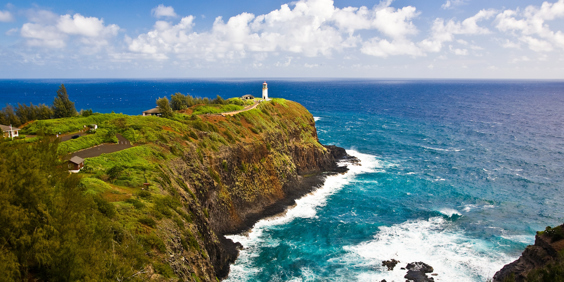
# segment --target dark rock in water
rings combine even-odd
[[[403,277],[405,278],[409,281],[420,282],[434,282],[434,278],[430,278],[426,276],[423,272],[409,270],[407,274]]]
[[[430,273],[434,271],[433,269],[434,268],[429,265],[425,263],[421,262],[412,262],[414,263],[410,263],[405,267],[408,271],[406,275],[403,277],[407,279],[407,281],[422,282],[433,282],[434,278],[427,277],[426,273]]]
[[[394,268],[400,261],[394,260],[396,259],[393,259],[385,261],[382,262],[382,266],[386,266],[388,269],[388,271],[392,271]]]
[[[379,282],[388,282],[384,279]]]
[[[430,273],[434,271],[432,267],[425,263],[421,262],[412,262],[414,263],[409,263],[406,267],[406,269],[413,271],[418,271],[424,273]]]

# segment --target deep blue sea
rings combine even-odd
[[[227,281],[403,281],[404,270],[386,271],[381,265],[382,260],[397,259],[402,267],[409,262],[422,261],[434,267],[437,281],[485,281],[505,264],[517,258],[527,245],[533,243],[535,231],[564,223],[564,81],[383,80],[274,80],[268,82],[270,96],[286,98],[303,104],[315,117],[320,141],[325,144],[337,144],[362,161],[360,166],[351,165],[348,173],[329,177],[322,187],[301,199],[283,215],[261,221],[248,233],[230,236],[245,246]],[[212,98],[219,94],[225,98],[250,94],[260,96],[262,80],[234,80],[0,80],[0,106],[9,103],[51,103],[59,85],[64,82],[70,97],[79,109],[130,114],[138,114],[155,106],[155,99],[178,92]]]

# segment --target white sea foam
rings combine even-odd
[[[502,235],[501,237],[505,239],[510,240],[516,242],[528,244],[532,245],[535,241],[535,236],[533,235]]]
[[[454,209],[448,208],[442,208],[438,210],[440,213],[449,217],[453,217],[451,216],[455,215],[461,216],[461,213]]]
[[[317,121],[321,119],[320,117],[313,117],[315,122],[316,121]]]
[[[322,186],[311,193],[297,200],[294,206],[289,208],[286,212],[280,215],[263,219],[257,222],[250,231],[243,234],[225,236],[228,238],[243,245],[244,249],[240,251],[239,257],[236,262],[232,265],[230,273],[226,281],[245,281],[252,275],[261,271],[260,269],[252,265],[252,258],[258,256],[258,248],[267,245],[276,245],[278,242],[267,236],[262,234],[271,227],[288,223],[297,218],[315,218],[319,207],[325,206],[328,197],[335,193],[351,182],[356,175],[365,173],[376,172],[376,168],[382,168],[383,164],[372,155],[363,154],[353,150],[346,150],[349,155],[357,157],[360,161],[360,165],[351,164],[347,165],[349,169],[346,173],[328,176]]]
[[[436,217],[426,220],[419,220],[409,221],[388,227],[380,227],[380,231],[375,235],[374,239],[355,246],[343,247],[349,252],[348,257],[342,259],[358,266],[363,265],[372,270],[366,271],[358,275],[357,280],[362,281],[380,281],[384,278],[388,281],[405,281],[406,271],[399,269],[411,262],[422,261],[434,267],[434,272],[439,275],[435,277],[435,281],[482,281],[492,277],[505,264],[515,259],[499,252],[491,251],[492,247],[485,241],[469,238],[461,231],[457,229],[448,221],[441,217]],[[380,266],[383,260],[395,259],[401,261],[392,272]]]
[[[460,149],[454,148],[450,149],[434,148],[435,147],[421,146],[424,148],[430,150],[438,151],[453,152],[459,152],[464,150],[465,149]]]

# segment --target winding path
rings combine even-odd
[[[93,147],[72,153],[71,156],[78,156],[84,159],[86,158],[90,158],[99,156],[104,153],[111,153],[123,150],[129,148],[133,147],[130,142],[126,139],[120,134],[115,134],[118,139],[118,144],[110,144],[106,143]]]
[[[254,104],[243,109],[242,110],[229,112],[221,113],[222,116],[232,116],[239,113],[254,109],[255,108],[256,108],[261,101],[255,101],[255,103]]]

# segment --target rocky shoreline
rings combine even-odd
[[[238,226],[238,228],[233,231],[220,234],[222,246],[225,252],[229,255],[230,259],[224,262],[227,264],[222,265],[220,269],[228,270],[231,264],[235,262],[239,252],[243,247],[240,243],[230,240],[224,236],[243,233],[251,229],[259,221],[265,218],[275,216],[284,212],[291,206],[295,204],[296,200],[314,191],[323,185],[327,176],[339,173],[345,173],[349,170],[347,166],[339,166],[338,161],[346,160],[351,163],[358,163],[359,161],[356,157],[348,155],[345,149],[332,145],[323,146],[329,151],[333,159],[331,166],[325,168],[313,174],[298,177],[296,181],[289,183],[283,188],[286,193],[286,197],[280,199],[274,203],[265,207],[262,211],[247,215],[243,223]],[[227,278],[228,272],[221,272],[219,278]]]
[[[515,281],[517,282],[528,281],[530,276],[536,271],[543,270],[546,272],[538,275],[550,274],[550,267],[561,263],[560,253],[564,248],[564,225],[553,228],[549,226],[545,231],[537,232],[534,245],[529,245],[518,259],[511,263],[506,265],[494,275],[493,282]],[[557,277],[553,277],[548,280],[534,280],[537,281],[553,281]],[[548,271],[544,268],[549,268]]]

